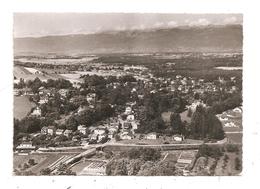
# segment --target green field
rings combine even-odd
[[[35,104],[29,101],[27,97],[23,96],[14,96],[14,104],[13,111],[14,115],[13,117],[17,119],[21,119],[23,118],[30,112],[31,108],[35,107]]]

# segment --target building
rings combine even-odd
[[[94,134],[101,135],[105,134],[106,130],[105,132],[105,129],[100,128],[96,128],[94,131]]]
[[[41,134],[48,134],[48,127],[45,127],[45,126],[41,128]]]
[[[123,121],[122,128],[123,130],[127,130],[131,129],[132,125],[131,122],[125,121],[124,123]]]
[[[69,89],[61,89],[57,92],[63,97],[66,97],[68,95],[69,91]]]
[[[88,103],[92,103],[95,102],[96,96],[96,94],[94,93],[91,93],[87,94],[87,95],[86,99]]]
[[[125,111],[126,112],[124,113],[128,115],[132,113],[132,108],[130,107],[126,107]]]
[[[134,121],[135,119],[134,115],[130,114],[132,115],[128,115],[127,118],[128,121]]]
[[[158,134],[154,132],[150,133],[148,133],[145,138],[149,140],[156,140],[158,138]]]
[[[37,106],[33,111],[31,114],[31,115],[36,116],[41,116],[41,109]]]
[[[49,126],[47,132],[49,135],[54,135],[54,134],[56,130],[57,129],[53,126]]]
[[[108,137],[109,136],[105,133],[101,135],[98,135],[98,142],[99,142],[104,139]]]
[[[22,142],[18,147],[17,145],[16,150],[21,151],[31,151],[36,149],[36,146],[33,146],[31,141],[24,141],[26,142]]]
[[[134,130],[138,129],[138,127],[139,123],[134,121],[134,122],[131,123],[133,131]]]
[[[55,133],[57,136],[58,134],[58,136],[63,134],[64,132],[64,130],[62,129],[57,129]]]
[[[78,131],[84,135],[88,134],[87,133],[87,127],[83,125],[79,125],[77,128]]]
[[[184,137],[181,135],[174,135],[173,138],[174,141],[176,141],[180,142],[184,140]]]
[[[129,140],[133,139],[133,135],[128,132],[123,132],[120,136],[121,139],[124,140]]]
[[[90,135],[90,140],[98,140],[98,134],[97,134],[93,133],[95,134]]]
[[[67,137],[68,137],[72,134],[72,130],[66,129],[63,134]]]

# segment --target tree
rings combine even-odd
[[[50,175],[51,173],[51,172],[50,168],[44,168],[46,169],[41,169],[40,172],[41,175]]]
[[[118,141],[120,141],[120,137],[117,133],[115,136],[115,140]]]
[[[182,127],[182,123],[181,119],[180,114],[176,113],[172,113],[174,114],[171,114],[170,121],[171,119],[171,126],[174,132],[175,133],[179,133],[180,135]]]
[[[29,168],[29,165],[26,163],[24,163],[23,168],[25,170]]]
[[[127,163],[126,160],[122,159],[118,159],[120,160],[113,160],[108,163],[106,167],[106,174],[109,175],[115,176],[118,175],[128,175],[127,167]]]
[[[128,175],[127,167],[126,166],[126,161],[124,160],[119,160],[116,165],[114,173],[114,175]]]
[[[32,166],[36,164],[34,159],[29,159],[28,162],[28,164]]]
[[[160,150],[155,149],[151,148],[146,148],[142,149],[142,151],[141,158],[145,161],[154,161],[158,160],[161,156],[161,154]]]
[[[213,113],[214,112],[210,109],[207,109],[200,105],[198,107],[197,105],[196,111],[193,113],[191,121],[191,132],[190,134],[193,138],[198,139],[206,139],[204,138],[220,140],[224,138],[224,133],[221,122],[219,120]]]
[[[192,117],[193,112],[192,112],[191,108],[188,108],[187,115],[187,117]]]
[[[241,162],[239,158],[237,156],[235,159],[235,169],[237,170],[241,170]]]

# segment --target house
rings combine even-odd
[[[134,121],[135,118],[134,115],[128,115],[127,118],[128,121]]]
[[[101,135],[105,134],[106,130],[105,132],[105,129],[100,128],[96,128],[94,131],[94,134]]]
[[[158,134],[154,132],[150,133],[148,133],[145,137],[146,139],[151,140],[156,140],[158,138]]]
[[[69,91],[69,89],[61,89],[57,92],[63,97],[66,97],[68,95]]]
[[[55,133],[57,136],[58,134],[58,136],[63,134],[64,130],[62,129],[57,129]]]
[[[36,116],[41,116],[41,109],[37,106],[33,111],[31,114],[31,115]]]
[[[48,97],[41,97],[38,103],[40,104],[44,104],[48,102]]]
[[[45,126],[41,128],[41,134],[48,134],[48,127],[45,127]]]
[[[96,94],[94,93],[91,93],[87,94],[87,95],[86,99],[88,103],[94,102],[96,98]]]
[[[132,113],[132,108],[130,107],[126,107],[125,111],[126,112],[124,113],[128,115]]]
[[[139,123],[137,122],[133,122],[131,123],[132,127],[133,130],[139,129],[138,128]]]
[[[76,135],[78,136],[73,136],[72,139],[73,143],[74,142],[80,141],[80,136]]]
[[[57,129],[53,126],[49,126],[47,130],[47,133],[50,135],[54,135],[54,134],[56,130]]]
[[[79,125],[77,128],[78,131],[84,135],[88,134],[87,133],[87,127],[83,125]]]
[[[133,135],[128,132],[123,132],[120,136],[121,139],[124,140],[129,140],[133,139]]]
[[[18,147],[17,145],[16,150],[20,151],[29,150],[35,150],[36,148],[36,146],[33,146],[31,141],[24,141],[26,142],[22,142]]]
[[[72,130],[66,129],[63,134],[68,137],[72,134]]]
[[[242,108],[241,107],[237,107],[232,110],[237,113],[242,113]]]
[[[184,137],[181,135],[174,135],[173,138],[174,141],[176,141],[180,142],[184,140]]]
[[[125,130],[131,129],[132,125],[131,122],[130,122],[124,121],[126,122],[123,122],[122,128]]]
[[[98,136],[98,142],[99,142],[103,139],[107,138],[108,137],[106,133],[99,135]]]
[[[94,134],[90,135],[90,140],[98,140],[98,134],[92,133]]]

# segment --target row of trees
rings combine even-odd
[[[14,84],[14,88],[16,88],[20,89],[26,87],[31,88],[34,93],[38,92],[39,88],[42,86],[46,88],[66,89],[68,89],[72,87],[72,83],[71,85],[70,81],[63,79],[56,79],[58,80],[49,79],[45,82],[46,81],[42,81],[37,77],[33,80],[29,80],[25,82],[24,79],[21,78],[18,84]]]

